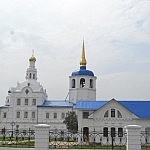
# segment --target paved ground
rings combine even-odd
[[[33,148],[9,148],[5,147],[4,149],[4,147],[0,147],[0,150],[36,150]]]
[[[7,147],[6,148],[0,147],[0,150],[35,150],[34,148],[7,148]],[[84,150],[90,150],[90,149],[84,149]],[[66,149],[61,149],[61,150],[66,150]],[[81,150],[81,149],[76,149],[76,150]],[[95,149],[95,150],[98,150],[98,149]],[[56,148],[55,150],[57,150]],[[83,150],[83,149],[82,149]]]

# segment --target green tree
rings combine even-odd
[[[64,121],[62,122],[65,123],[68,130],[75,133],[76,132],[78,131],[78,123],[77,116],[75,112],[76,111],[72,111],[68,112],[66,116]]]

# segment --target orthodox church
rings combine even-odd
[[[82,131],[88,135],[88,132],[93,130],[102,131],[107,135],[108,131],[114,132],[118,131],[118,136],[122,136],[124,126],[136,124],[142,126],[142,131],[150,131],[150,101],[135,101],[129,100],[119,101],[114,99],[108,100],[96,100],[96,80],[97,78],[91,70],[87,70],[87,64],[85,54],[84,42],[83,42],[81,59],[80,60],[80,67],[78,71],[72,72],[69,78],[69,100],[54,101],[48,100],[48,97],[46,91],[41,84],[37,80],[37,70],[35,66],[36,58],[33,54],[29,59],[29,66],[26,71],[26,76],[24,82],[18,83],[16,87],[12,87],[8,92],[6,99],[5,105],[0,107],[0,129],[15,129],[26,130],[30,128],[34,130],[34,125],[39,124],[49,124],[51,129],[56,129],[65,130],[66,126],[63,122],[66,116],[67,112],[72,111],[76,111],[78,118],[78,128],[84,130]]]

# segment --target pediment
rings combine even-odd
[[[131,119],[140,118],[131,112],[129,110],[119,103],[114,99],[113,99],[109,101],[104,105],[104,106],[95,111],[94,112],[94,113],[89,116],[89,118],[92,117],[94,119],[114,119],[112,120],[117,119]],[[114,114],[115,116],[115,117],[113,116]]]

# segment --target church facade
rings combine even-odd
[[[24,82],[18,83],[16,87],[12,87],[8,92],[6,99],[5,105],[0,107],[0,129],[10,129],[12,130],[17,129],[26,130],[30,128],[34,130],[34,125],[39,124],[49,124],[51,129],[56,129],[65,130],[66,126],[63,122],[66,115],[69,111],[76,111],[78,118],[78,128],[84,130],[82,131],[88,135],[88,132],[95,130],[98,131],[103,131],[107,135],[108,131],[114,132],[118,132],[119,136],[121,136],[125,126],[134,124],[142,126],[142,131],[150,131],[150,101],[134,101],[130,100],[120,101],[113,99],[104,101],[100,100],[96,100],[96,80],[97,78],[92,71],[86,69],[87,64],[85,56],[84,42],[83,41],[82,53],[80,63],[80,67],[78,71],[72,72],[69,78],[69,100],[54,101],[48,100],[46,91],[41,84],[37,80],[37,70],[35,66],[36,59],[33,54],[29,59],[29,67],[27,68],[25,80]]]

